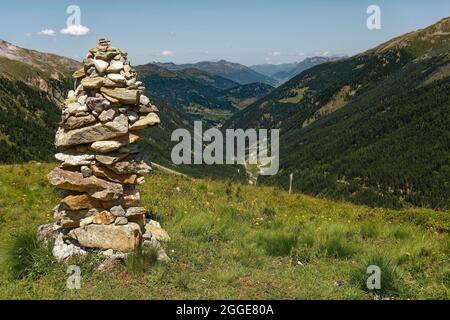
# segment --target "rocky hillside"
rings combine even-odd
[[[75,60],[48,53],[44,53],[32,50],[21,48],[0,39],[0,75],[3,77],[13,81],[19,80],[48,94],[51,99],[59,106],[62,106],[64,93],[61,87],[57,84],[67,82],[72,72],[80,67],[81,63]]]
[[[2,64],[2,71],[12,76],[22,77],[22,80],[26,80],[25,76],[33,73],[31,72],[37,70],[44,75],[57,79],[69,76],[72,72],[81,66],[80,62],[67,58],[48,53],[44,53],[33,50],[21,48],[0,39],[0,57],[12,61],[20,62],[32,68],[28,68],[28,71],[20,68],[12,68],[13,65]]]
[[[21,48],[4,41],[0,41],[0,161],[8,163],[31,160],[51,160],[54,149],[53,139],[64,97],[64,93],[74,85],[68,76],[80,66],[79,62],[66,58],[54,55]]]
[[[281,128],[281,172],[276,176],[270,178],[265,182],[287,187],[289,173],[294,173],[294,187],[299,191],[372,205],[397,206],[411,205],[445,209],[449,207],[450,187],[450,160],[449,156],[450,144],[450,80],[450,17],[427,28],[410,33],[383,44],[378,47],[348,59],[322,64],[304,72],[232,118],[225,127],[259,128]]]

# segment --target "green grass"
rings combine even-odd
[[[223,122],[227,120],[232,116],[233,112],[229,110],[214,109],[198,106],[194,104],[191,104],[186,111],[188,115],[190,115],[192,119],[204,121],[206,123],[211,125],[218,122]]]
[[[291,234],[277,233],[267,232],[259,235],[258,242],[259,246],[261,246],[268,255],[275,256],[284,256],[289,254],[297,242],[297,237],[295,234]]]
[[[51,245],[40,247],[37,243],[35,234],[30,229],[14,236],[8,244],[6,255],[7,259],[7,264],[11,278],[15,280],[22,279],[27,277],[31,279],[39,277],[46,274],[52,267],[55,262],[53,258]]]
[[[307,90],[307,88],[296,88],[289,91],[289,96],[279,100],[278,102],[283,103],[289,103],[296,104],[300,102],[301,102],[304,97],[304,95]]]
[[[31,163],[26,165],[0,166],[0,295],[0,299],[263,299],[372,299],[376,298],[407,299],[449,299],[449,293],[449,213],[423,209],[406,209],[402,210],[378,209],[287,193],[271,187],[254,187],[220,181],[188,179],[155,172],[141,188],[143,203],[162,224],[173,240],[163,246],[172,260],[169,264],[156,263],[154,254],[135,253],[124,264],[106,272],[95,271],[103,259],[99,256],[69,263],[80,265],[82,272],[81,290],[66,289],[67,266],[56,263],[52,257],[49,248],[36,248],[33,232],[41,224],[52,221],[52,209],[59,199],[44,177],[55,165]],[[380,292],[371,292],[366,288],[367,266],[377,264],[382,271]],[[335,286],[336,281],[342,281],[343,285]]]
[[[128,256],[125,261],[125,265],[127,269],[136,274],[148,272],[151,268],[151,267],[155,265],[157,261],[157,250],[151,250],[147,251],[139,249],[133,253]]]
[[[379,267],[381,270],[381,286],[380,293],[384,294],[397,296],[406,293],[405,283],[404,283],[402,274],[400,274],[394,260],[389,257],[378,252],[371,252],[362,257],[357,269],[352,270],[350,277],[351,282],[362,290],[369,292],[366,285],[368,276],[366,272],[368,266],[374,265]]]

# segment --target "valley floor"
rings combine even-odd
[[[173,241],[164,245],[172,261],[167,264],[156,263],[144,271],[138,270],[130,263],[105,272],[95,271],[101,257],[93,257],[83,262],[72,262],[81,266],[82,274],[81,290],[66,289],[67,266],[55,263],[48,250],[41,250],[24,262],[25,273],[14,278],[13,270],[18,267],[11,260],[10,252],[17,235],[33,234],[38,225],[53,221],[52,209],[59,199],[46,180],[46,174],[56,165],[31,163],[24,165],[0,166],[0,299],[334,299],[372,299],[376,298],[449,299],[449,239],[450,216],[448,212],[417,209],[402,210],[376,209],[314,198],[298,194],[291,195],[273,188],[248,186],[208,180],[196,180],[155,172],[141,189],[144,204],[169,233]],[[381,290],[375,293],[368,291],[366,287],[368,265],[378,265],[381,269]]]

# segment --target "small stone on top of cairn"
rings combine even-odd
[[[136,186],[145,183],[144,174],[150,173],[151,169],[149,163],[136,144],[143,137],[141,130],[158,125],[160,120],[157,114],[158,110],[144,94],[145,88],[141,82],[137,80],[137,73],[127,60],[128,53],[110,46],[109,39],[101,38],[97,47],[91,49],[85,59],[83,68],[75,72],[73,76],[76,80],[76,89],[68,93],[55,141],[60,152],[54,156],[61,164],[48,175],[49,182],[62,191],[64,197],[54,211],[55,223],[39,227],[38,239],[41,243],[55,240],[53,253],[60,262],[74,255],[85,255],[96,250],[102,251],[105,255],[122,258],[139,247],[158,250],[158,260],[169,260],[159,242],[171,239],[157,222],[149,219],[147,210],[140,206],[140,194]]]

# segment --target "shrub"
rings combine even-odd
[[[175,280],[175,286],[179,289],[184,291],[188,291],[189,289],[189,276],[186,274],[181,274],[177,276]]]
[[[157,253],[156,249],[144,250],[140,248],[134,252],[128,255],[125,261],[126,268],[135,273],[145,273],[153,266],[157,263]]]
[[[380,267],[381,273],[381,289],[373,292],[392,296],[401,294],[404,290],[404,283],[402,278],[393,259],[378,252],[371,252],[362,257],[361,261],[357,267],[350,272],[350,282],[360,289],[367,292],[371,292],[367,286],[367,279],[371,276],[367,272],[367,268],[372,265]]]
[[[13,237],[7,248],[7,254],[8,268],[13,279],[20,279],[28,277],[36,279],[49,272],[52,267],[56,262],[52,253],[52,246],[50,243],[48,246],[40,247],[37,242],[36,236],[30,231],[24,231]]]
[[[197,238],[202,241],[222,241],[224,242],[229,241],[241,236],[244,234],[246,227],[246,222],[250,221],[251,217],[245,213],[240,214],[233,208],[222,207],[217,209],[219,215],[212,215],[209,213],[199,213],[195,215],[183,218],[181,225],[181,231],[183,235],[190,238],[193,237]]]
[[[379,237],[380,233],[380,228],[378,224],[376,222],[372,221],[368,221],[368,222],[363,223],[360,229],[360,233],[361,237],[366,238],[375,238]]]
[[[303,232],[299,239],[299,243],[305,247],[309,248],[311,249],[314,245],[316,241],[316,236],[313,232],[309,231],[305,231],[307,232]]]
[[[275,218],[276,213],[274,209],[272,207],[268,206],[264,206],[262,210],[262,214],[266,219],[271,220]]]
[[[213,220],[213,218],[202,214],[198,215],[186,220],[181,227],[182,234],[187,237],[195,237],[200,239],[203,241],[214,241],[227,240],[223,238],[224,232],[224,228],[221,223]]]
[[[347,242],[343,234],[335,233],[327,236],[325,240],[321,245],[321,252],[328,256],[336,258],[349,258],[353,256],[357,251],[354,246]]]
[[[298,265],[298,262],[305,263],[311,263],[316,257],[316,253],[313,249],[309,248],[305,245],[293,249],[291,253],[291,260],[294,265]]]
[[[226,186],[226,188],[225,192],[228,197],[231,198],[233,194],[232,186],[232,182],[230,181],[229,181]]]
[[[396,239],[400,240],[404,240],[411,237],[411,234],[409,230],[404,227],[398,226],[400,227],[396,227],[391,231],[390,236]]]
[[[296,245],[297,241],[297,235],[286,233],[288,234],[280,233],[280,231],[276,233],[268,233],[259,235],[257,241],[258,245],[263,248],[268,255],[275,256],[282,256],[290,254],[292,248]]]

